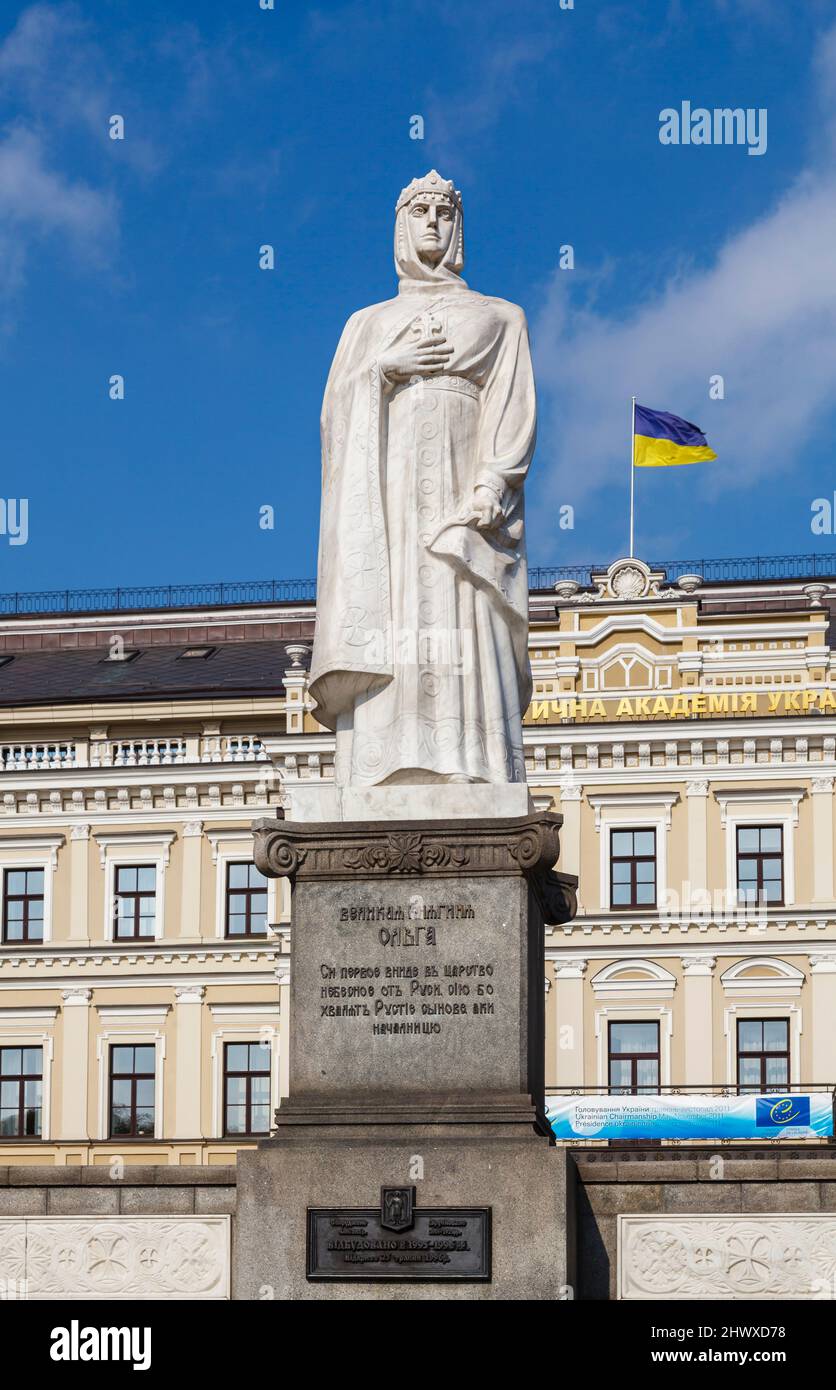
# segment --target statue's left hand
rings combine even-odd
[[[473,510],[476,516],[476,527],[481,530],[492,530],[501,519],[503,514],[499,501],[495,494],[490,488],[483,486],[478,486],[474,489],[473,498]]]

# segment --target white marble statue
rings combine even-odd
[[[310,688],[319,722],[336,732],[336,784],[347,789],[399,784],[525,782],[521,720],[532,690],[527,648],[528,590],[522,490],[534,448],[537,408],[525,317],[519,306],[474,292],[460,276],[464,260],[462,197],[452,184],[433,171],[405,188],[396,204],[395,259],[399,282],[397,297],[356,312],[345,326],[328,378],[322,412],[322,496],[317,615]]]

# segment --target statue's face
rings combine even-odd
[[[409,205],[408,209],[414,246],[420,258],[428,264],[434,266],[442,260],[449,248],[453,232],[455,208],[447,198],[419,194]]]

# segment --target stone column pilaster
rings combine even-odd
[[[554,961],[555,984],[556,1048],[556,1077],[558,1090],[584,1084],[584,976],[587,966],[586,958],[566,956]]]
[[[814,1083],[827,1083],[833,1085],[836,1080],[836,951],[815,953],[810,955],[812,998],[812,1052],[810,1081]]]
[[[201,1066],[202,1050],[202,1003],[205,993],[205,987],[191,984],[175,987],[176,1012],[175,1017],[175,1083],[174,1138],[179,1139],[194,1139],[202,1136],[201,1117],[202,1074]]]
[[[203,823],[200,820],[184,823],[181,840],[182,846],[181,871],[181,905],[179,917],[179,933],[181,937],[196,938],[201,935],[201,859]]]
[[[688,782],[686,792],[688,824],[688,876],[692,895],[705,892],[707,888],[707,820],[708,780],[696,779]]]
[[[812,901],[816,903],[832,903],[834,896],[834,880],[833,795],[834,777],[823,776],[812,778],[811,789],[813,827],[813,878]]]
[[[91,1136],[89,1130],[89,1027],[92,990],[84,988],[72,988],[62,991],[62,1039],[59,1054],[61,1060],[60,1067],[61,1102],[58,1138],[73,1141],[88,1140]]]
[[[683,1074],[680,1080],[683,1085],[707,1085],[714,1081],[712,1001],[712,982],[716,958],[694,954],[681,956],[683,972],[683,1021],[684,1061]]]
[[[69,930],[70,940],[74,942],[89,942],[89,878],[88,873],[90,824],[76,824],[70,830],[70,921]]]
[[[572,780],[560,784],[560,812],[563,817],[563,825],[560,835],[560,866],[562,871],[577,875],[579,879],[577,894],[578,911],[582,902],[583,886],[580,880],[581,812],[581,804],[583,797],[583,785]]]

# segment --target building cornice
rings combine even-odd
[[[716,964],[720,959],[741,958],[751,961],[772,953],[781,957],[797,957],[808,963],[819,959],[822,953],[820,947],[811,947],[811,942],[759,941],[757,942],[725,942],[706,946],[702,956],[707,973],[716,974]],[[650,952],[646,942],[622,943],[616,948],[611,944],[596,946],[584,942],[584,958],[590,968],[600,961],[611,962],[615,959],[632,964],[634,960],[643,959]],[[664,960],[674,964],[683,960],[683,947],[670,943],[651,947],[654,961]],[[557,972],[566,954],[576,955],[578,946],[546,944],[545,960],[551,963]],[[696,963],[700,954],[692,951],[688,957]],[[709,970],[709,962],[713,962]]]
[[[566,938],[596,934],[623,939],[630,937],[658,940],[672,934],[687,935],[712,933],[757,936],[764,940],[778,933],[809,931],[814,934],[830,930],[836,939],[836,903],[826,909],[820,906],[758,909],[748,918],[738,916],[732,908],[726,917],[721,913],[702,915],[702,910],[667,911],[663,919],[658,912],[592,912],[586,915],[581,911],[572,921],[553,929],[552,936],[562,935]]]
[[[100,970],[112,965],[115,971],[127,965],[170,966],[177,963],[185,966],[261,960],[274,963],[282,954],[274,939],[266,938],[260,943],[242,944],[238,941],[186,940],[158,938],[143,942],[141,946],[110,942],[100,942],[82,945],[54,941],[38,947],[6,945],[0,946],[0,973],[18,972],[24,969],[58,967],[60,971],[93,968]],[[25,988],[18,979],[18,987]]]
[[[187,978],[184,974],[138,974],[120,978],[106,978],[92,973],[77,974],[67,974],[55,979],[41,977],[27,978],[25,985],[26,991],[59,990],[66,994],[79,996],[79,992],[95,989],[134,989],[144,987],[176,989],[185,985]],[[227,972],[215,974],[205,972],[188,976],[188,982],[196,987],[211,988],[222,986],[262,986],[275,980],[275,963],[271,963],[268,969],[256,971],[251,970],[238,973]],[[23,987],[19,979],[10,980],[0,977],[0,991],[18,991]]]

